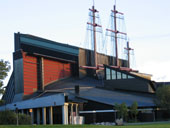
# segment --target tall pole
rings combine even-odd
[[[17,118],[17,127],[19,124],[19,119],[18,108],[16,108]]]
[[[127,52],[128,56],[128,66],[130,69],[130,51],[129,44],[129,40],[127,43],[128,54]]]
[[[116,0],[115,1],[115,6],[116,4]]]
[[[94,47],[94,60],[95,68],[97,65],[97,57],[96,46],[97,48],[96,43],[96,29],[95,16],[95,9],[93,4],[92,8],[93,12],[92,10],[93,14],[93,33]]]
[[[127,44],[127,48],[124,48],[127,50],[128,62],[128,68],[130,68],[130,50],[134,50],[131,48],[130,49],[129,42],[128,40]]]
[[[92,32],[93,30],[93,37],[94,51],[94,66],[97,67],[97,49],[96,36],[96,27],[102,27],[102,26],[97,24],[95,18],[96,18],[95,13],[99,12],[95,9],[94,5],[93,4],[92,9],[88,9],[92,12],[93,22],[94,23],[91,23],[87,22],[87,24],[91,25],[93,28]]]
[[[15,111],[17,115],[17,120],[16,118],[17,123],[16,121],[18,127],[19,123],[19,117],[18,112],[18,108],[16,104],[14,104],[15,108],[16,106]]]
[[[112,15],[110,16],[114,18],[111,20],[114,20],[114,28],[108,29],[105,30],[107,31],[111,31],[109,32],[114,33],[115,44],[116,58],[116,64],[114,65],[119,66],[121,65],[119,65],[118,52],[118,37],[119,39],[118,34],[127,35],[126,33],[118,31],[117,28],[117,23],[116,18],[117,20],[117,14],[121,15],[125,15],[122,13],[117,11],[116,8],[116,2],[115,0],[115,5],[113,6],[113,10],[111,10],[113,14],[113,17]]]
[[[114,25],[115,31],[114,29],[115,33],[115,43],[116,57],[116,66],[119,66],[119,64],[118,60],[119,62],[118,57],[118,50],[117,37],[117,28],[116,15],[117,11],[116,13],[116,6],[114,4],[114,12],[113,10],[114,14]]]

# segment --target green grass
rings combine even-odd
[[[117,126],[109,126],[93,125],[28,125],[26,126],[27,125],[18,126],[18,128],[170,128],[170,123],[159,123],[161,124],[155,123],[150,123],[150,124],[134,125]],[[0,125],[0,128],[16,128],[16,125]]]

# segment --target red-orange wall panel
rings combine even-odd
[[[65,78],[71,76],[71,67],[70,63],[64,63],[53,60],[43,58],[43,72],[44,84],[46,85],[54,81]],[[33,56],[27,55],[23,51],[23,63],[24,87],[24,95],[29,95],[33,93],[37,90],[38,85],[37,74],[37,58]]]
[[[44,67],[44,84],[46,85],[54,81],[64,78],[69,77],[71,75],[70,70],[70,64],[68,63],[64,63],[48,59],[44,59],[43,63]]]
[[[24,74],[23,72],[24,78],[24,95],[29,95],[33,93],[33,92],[37,90],[37,58],[33,56],[26,55],[26,53],[23,53],[23,70]]]

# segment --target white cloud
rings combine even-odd
[[[145,72],[143,73],[151,74],[153,75],[152,80],[159,82],[162,81],[160,82],[170,81],[170,69],[169,71],[170,65],[170,61],[149,61],[145,63],[142,63],[144,64],[138,67],[140,72]]]

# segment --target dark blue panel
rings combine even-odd
[[[79,54],[79,48],[77,47],[66,44],[64,44],[56,42],[42,38],[26,34],[24,34],[16,33],[15,36],[16,40],[15,38],[15,51],[19,50],[21,48],[21,44],[29,45],[32,46],[42,48],[53,51],[55,51],[68,54],[76,56],[80,55]]]
[[[60,52],[68,53],[74,55],[78,55],[78,47],[77,49],[69,46],[70,45],[60,45],[57,43],[50,43],[45,41],[41,41],[37,40],[24,37],[20,37],[21,44],[22,43],[34,46],[36,46],[44,48],[55,51],[62,51]]]
[[[5,92],[2,98],[2,100],[6,101],[5,102],[5,104],[11,103],[13,100],[15,93],[14,86],[15,88],[14,83],[14,72],[12,72],[11,76],[7,85],[6,88]]]

